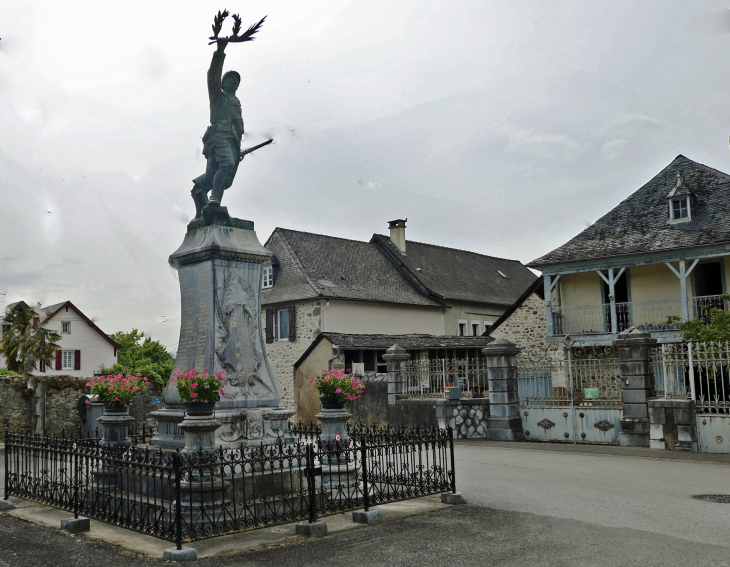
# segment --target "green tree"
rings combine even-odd
[[[682,337],[685,341],[701,342],[718,341],[725,341],[730,340],[730,313],[725,312],[725,309],[705,307],[703,313],[697,318],[681,323],[679,317],[670,317],[672,323],[679,323],[679,330]],[[725,302],[730,301],[730,294],[723,294],[719,297]]]
[[[34,370],[38,369],[38,362],[43,361],[47,367],[52,367],[55,360],[56,352],[59,348],[58,342],[61,338],[59,334],[46,328],[38,317],[38,313],[31,308],[20,305],[12,309],[8,308],[2,321],[4,332],[0,341],[0,350],[6,358],[6,366],[8,370],[21,374],[28,375]]]
[[[168,380],[172,371],[174,359],[164,346],[136,329],[132,329],[131,333],[120,331],[113,334],[110,337],[123,347],[118,353],[118,362],[110,368],[101,368],[101,374],[135,374],[140,373],[148,378],[155,391],[161,391]]]

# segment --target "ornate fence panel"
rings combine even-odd
[[[588,347],[567,337],[563,345],[549,347],[538,359],[518,355],[518,385],[523,426],[527,438],[540,441],[558,441],[580,443],[616,443],[619,435],[622,403],[622,394],[618,361],[612,347]]]
[[[179,548],[185,542],[331,515],[370,506],[455,490],[453,430],[351,427],[341,441],[329,443],[321,439],[319,427],[297,424],[290,428],[305,442],[189,453],[150,451],[148,447],[134,446],[123,452],[105,452],[94,438],[71,438],[7,434],[5,458],[5,496],[17,496],[153,536],[175,542]]]
[[[413,398],[448,397],[451,388],[458,387],[462,390],[461,398],[475,398],[484,397],[488,389],[487,367],[485,359],[477,359],[452,359],[410,360],[401,362],[401,374],[403,381],[403,396]]]

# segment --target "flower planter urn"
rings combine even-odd
[[[129,414],[129,408],[117,402],[109,402],[105,401],[102,416],[98,418],[98,422],[102,425],[103,433],[99,444],[102,449],[110,451],[122,451],[127,449],[131,444],[128,431],[129,426],[135,423],[135,419]]]

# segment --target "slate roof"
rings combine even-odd
[[[532,267],[634,254],[681,249],[730,242],[730,176],[724,173],[679,155],[657,175],[588,228],[563,245],[528,264]],[[670,224],[668,220],[668,204],[667,197],[676,185],[680,173],[683,184],[691,194],[691,221],[682,223]]]
[[[375,246],[370,243],[280,228],[276,228],[265,245],[274,255],[279,265],[275,272],[275,284],[273,288],[262,290],[262,304],[271,304],[318,297],[362,300],[438,307],[442,307],[441,303],[418,292]]]
[[[477,253],[406,240],[406,255],[400,253],[385,235],[374,235],[372,242],[377,242],[397,261],[401,262],[411,275],[416,278],[426,288],[441,298],[471,302],[486,303],[507,306],[511,305],[519,298],[521,293],[538,277],[518,261],[490,256]]]
[[[298,368],[321,341],[327,338],[333,345],[348,349],[387,349],[395,344],[407,350],[422,350],[452,348],[484,348],[495,339],[487,336],[443,336],[420,334],[390,335],[380,334],[349,334],[326,332],[321,332],[308,348],[294,364],[294,368]]]

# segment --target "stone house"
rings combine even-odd
[[[405,240],[405,220],[390,221],[390,237],[375,234],[368,242],[352,240],[279,228],[275,229],[265,245],[274,255],[271,266],[265,266],[262,287],[262,317],[266,333],[267,351],[281,389],[284,403],[294,408],[294,365],[321,332],[353,334],[480,336],[519,296],[535,279],[535,275],[517,261]]]
[[[57,332],[61,338],[58,342],[60,347],[56,352],[56,358],[53,366],[47,369],[48,373],[62,373],[66,376],[87,378],[93,376],[102,366],[110,367],[116,363],[118,350],[122,347],[103,331],[86,315],[70,301],[60,303],[35,309],[43,320],[43,324],[47,329]],[[22,301],[9,305],[8,310],[21,306],[29,307]],[[6,367],[4,356],[0,353],[0,366]]]

